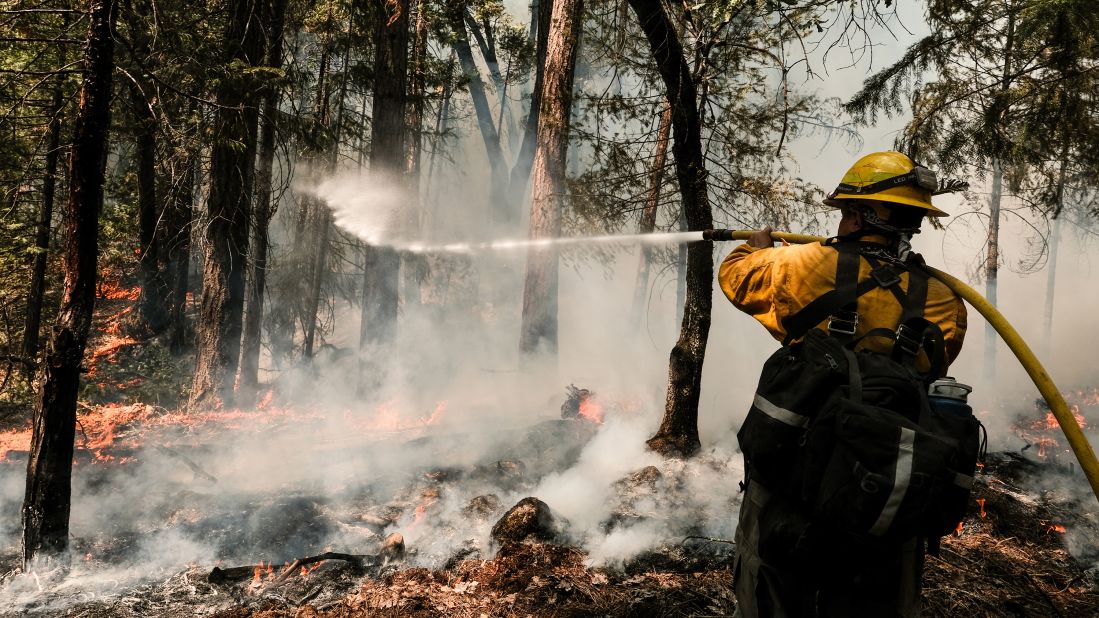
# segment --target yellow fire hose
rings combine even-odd
[[[1089,482],[1095,496],[1099,501],[1099,461],[1066,401],[1037,357],[1015,329],[993,305],[970,286],[949,274],[931,267],[926,267],[927,271],[975,308],[993,327],[1022,364],[1043,397],[1060,426]],[[772,238],[794,244],[807,244],[824,240],[818,236],[780,232],[771,232]],[[745,240],[755,231],[723,231],[722,239]]]

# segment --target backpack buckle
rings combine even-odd
[[[854,335],[857,329],[859,318],[858,313],[854,311],[848,311],[840,311],[830,316],[827,327],[830,334],[847,335]]]
[[[894,344],[894,349],[898,348],[906,354],[913,356],[917,355],[922,344],[922,332],[910,327],[905,324],[901,324],[897,329]]]
[[[884,288],[888,288],[901,282],[900,276],[891,268],[887,265],[882,265],[872,270],[871,275],[880,287]]]

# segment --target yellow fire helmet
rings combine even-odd
[[[926,210],[927,216],[940,217],[948,214],[932,205],[931,196],[939,188],[936,172],[916,164],[905,154],[895,151],[886,151],[869,154],[859,159],[847,172],[836,189],[824,199],[824,204],[837,208],[841,206],[844,200],[869,200],[906,205]]]

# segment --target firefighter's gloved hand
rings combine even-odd
[[[746,242],[750,246],[758,248],[770,248],[774,246],[774,241],[770,233],[774,230],[770,225],[754,233],[750,236]]]

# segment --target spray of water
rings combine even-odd
[[[427,244],[412,242],[387,243],[387,246],[414,253],[437,253],[441,252],[460,253],[522,249],[526,248],[594,244],[648,244],[681,243],[702,240],[702,231],[676,232],[624,235],[612,235],[523,239],[498,240],[479,242],[465,242],[441,244]]]
[[[432,243],[409,237],[407,229],[401,226],[401,211],[410,201],[403,186],[384,178],[355,173],[330,176],[308,186],[298,186],[298,190],[308,192],[324,201],[332,210],[334,222],[343,229],[371,245],[392,248],[413,253],[465,253],[516,250],[538,247],[588,245],[612,245],[682,243],[702,240],[702,231],[622,235],[587,236],[527,239],[500,239],[483,241]]]

